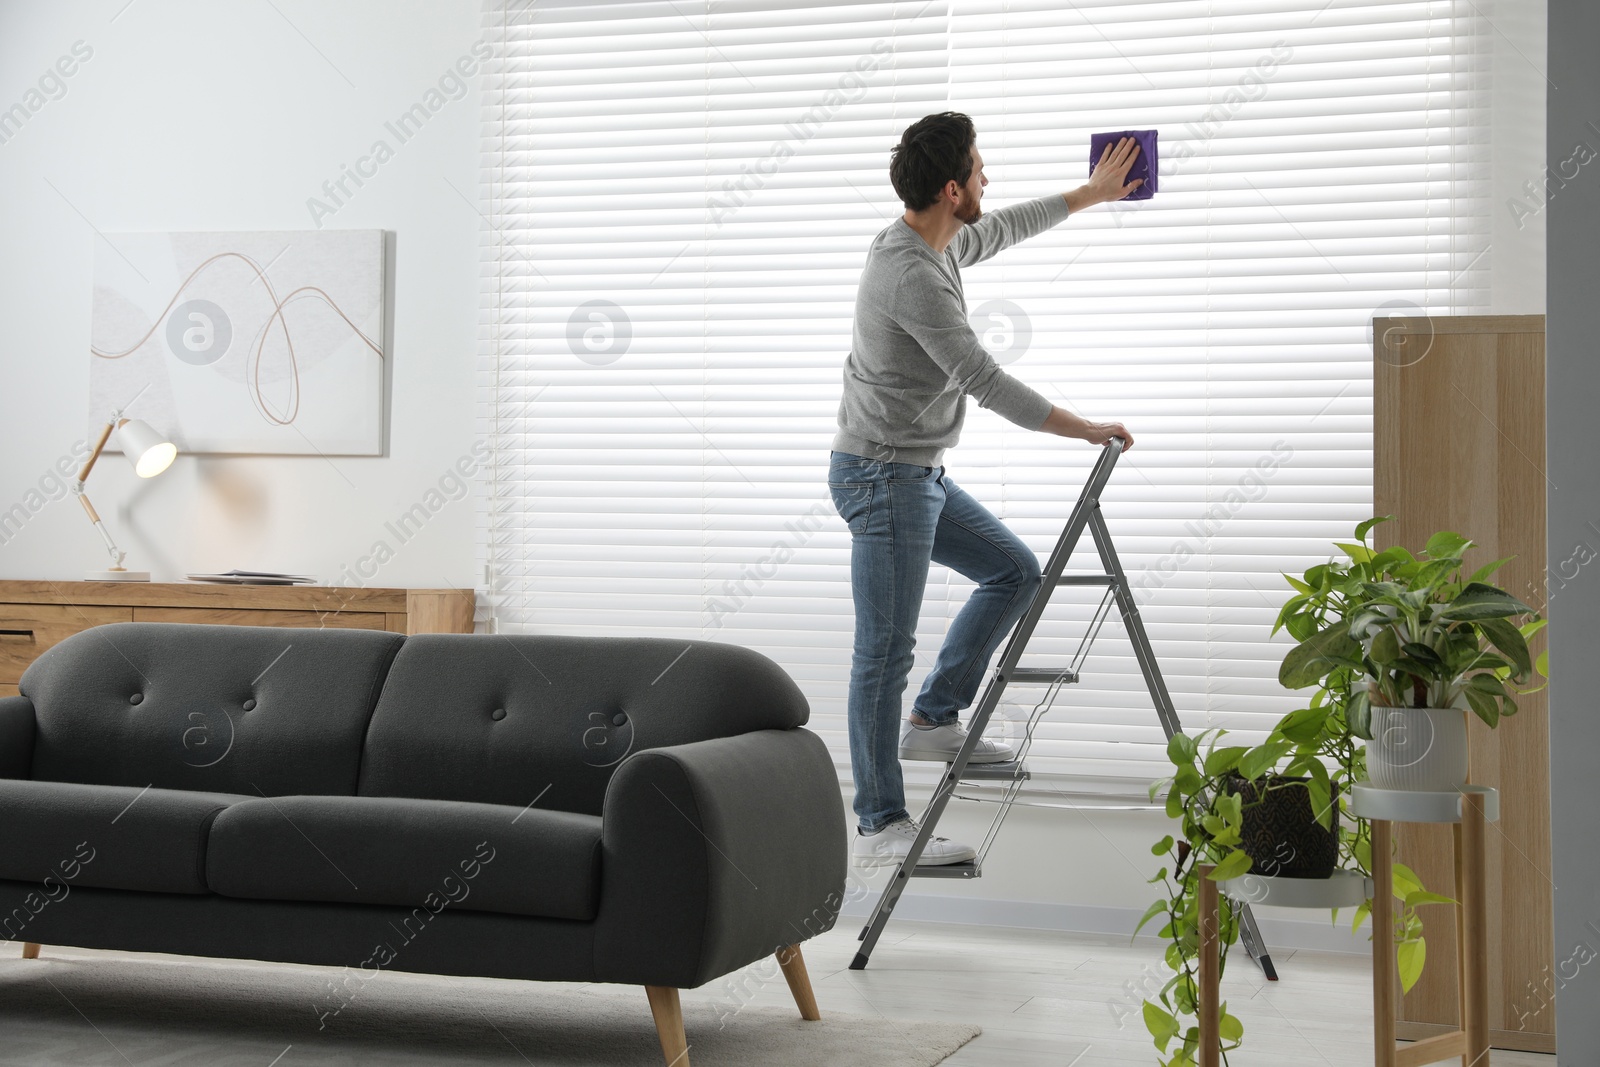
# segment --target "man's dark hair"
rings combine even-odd
[[[909,210],[920,211],[934,205],[946,183],[953,180],[964,187],[972,172],[971,152],[976,138],[974,123],[967,115],[955,112],[945,112],[923,117],[905,130],[900,141],[891,151],[890,178],[895,191]]]

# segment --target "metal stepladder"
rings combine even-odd
[[[863,970],[911,877],[980,878],[985,856],[1029,772],[1024,761],[1039,719],[1061,685],[1078,682],[1080,669],[1114,598],[1167,739],[1182,729],[1100,510],[1100,495],[1124,446],[1123,438],[1114,437],[1105,445],[1045,567],[1040,589],[1012,633],[970,717],[966,741],[940,777],[911,848],[880,895],[874,911],[858,938],[863,942],[849,968]],[[1004,788],[996,816],[974,859],[963,863],[918,866],[918,860],[961,782],[982,782]],[[1018,663],[1054,591],[1061,586],[1100,586],[1106,589],[1089,629],[1067,667],[1023,667]],[[1009,685],[1047,686],[1050,690],[1030,716],[1015,761],[969,765],[969,760]],[[1248,905],[1239,914],[1240,940],[1270,981],[1278,978]],[[1104,568],[1102,573],[1065,574],[1066,566],[1085,527],[1090,531]]]

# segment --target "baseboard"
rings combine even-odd
[[[895,909],[896,918],[956,924],[1129,936],[1143,913],[1143,909],[921,894],[906,892]],[[1342,911],[1337,927],[1328,921],[1326,912],[1317,912],[1323,921],[1297,921],[1257,915],[1257,922],[1269,951],[1310,950],[1370,955],[1370,922],[1364,923],[1358,934],[1350,932],[1350,912]],[[867,920],[877,900],[876,891],[868,897],[848,900],[840,911],[842,920]],[[1152,937],[1153,922],[1140,937]]]

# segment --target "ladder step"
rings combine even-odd
[[[1114,581],[1112,574],[1079,574],[1069,575],[1063,574],[1056,579],[1056,586],[1080,585],[1084,586],[1109,585]]]
[[[960,863],[929,865],[920,864],[913,869],[912,877],[961,878],[973,879],[981,876],[981,866],[972,860]]]
[[[1075,683],[1079,681],[1079,676],[1076,671],[1066,668],[1034,667],[1015,667],[1007,679],[1009,684],[1051,685],[1059,681],[1063,683]]]
[[[1031,777],[1031,773],[1026,765],[1014,760],[981,764],[969,764],[961,776],[962,780],[994,780],[1011,781],[1019,779],[1026,780]]]

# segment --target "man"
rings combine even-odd
[[[1130,448],[1134,440],[1121,423],[1091,423],[1057,406],[1001,369],[984,349],[967,319],[960,272],[1094,204],[1122,199],[1141,183],[1123,184],[1139,148],[1130,138],[1107,148],[1088,183],[1067,193],[983,213],[980,206],[986,181],[971,119],[960,113],[940,113],[911,124],[891,153],[890,178],[907,211],[874,239],[860,281],[829,475],[832,500],[852,533],[851,575],[856,629],[847,708],[858,827],[853,852],[857,866],[899,865],[919,831],[906,809],[899,759],[951,760],[966,738],[957,713],[971,704],[994,651],[1028,606],[1042,579],[1034,553],[982,505],[955,485],[940,464],[947,449],[957,444],[967,397],[1020,426],[1102,445],[1116,435]],[[931,560],[951,568],[979,584],[954,620],[902,731],[901,700],[913,661],[914,636]],[[975,858],[974,849],[936,836],[926,844],[919,864],[959,863]],[[1014,759],[1011,746],[985,738],[972,756],[974,763]]]

